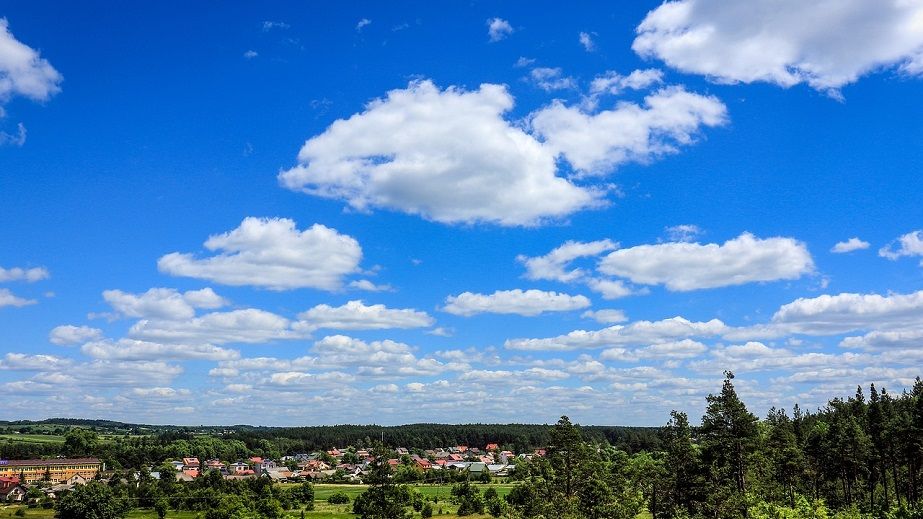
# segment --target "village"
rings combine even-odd
[[[309,453],[301,453],[283,456],[276,460],[257,456],[233,461],[214,459],[201,460],[194,456],[166,460],[159,466],[128,470],[110,469],[98,458],[11,460],[0,460],[0,501],[15,503],[52,501],[76,487],[95,480],[107,482],[117,478],[126,483],[148,477],[155,480],[172,477],[181,482],[190,482],[213,471],[228,481],[264,477],[278,483],[312,482],[361,484],[376,460],[370,449],[345,447]],[[484,481],[511,476],[517,461],[546,456],[544,448],[518,454],[500,448],[499,444],[489,443],[482,448],[463,446],[421,450],[398,447],[392,451],[387,463],[396,482],[441,482],[462,479]]]

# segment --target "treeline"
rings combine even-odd
[[[501,448],[520,453],[549,445],[551,427],[546,425],[524,424],[473,424],[455,425],[422,423],[387,427],[372,425],[346,425],[282,428],[269,428],[237,429],[232,436],[249,444],[257,444],[260,439],[278,443],[281,450],[289,452],[308,452],[346,446],[370,448],[382,440],[386,446],[414,449],[427,449],[464,445],[483,449],[489,443],[499,444]],[[658,428],[614,426],[586,426],[581,429],[587,438],[597,442],[611,444],[629,452],[656,449],[659,445]]]
[[[565,416],[554,428],[547,458],[537,458],[516,468],[523,481],[509,496],[507,505],[517,517],[620,518],[632,517],[646,509],[656,518],[800,519],[853,518],[923,518],[923,384],[918,377],[911,391],[896,395],[869,386],[867,397],[861,386],[851,399],[835,399],[814,414],[795,407],[791,414],[774,408],[762,422],[749,411],[736,392],[729,372],[719,393],[707,397],[708,407],[699,427],[692,427],[685,413],[673,412],[670,421],[661,431],[661,450],[631,455],[587,439]]]
[[[392,448],[403,447],[415,450],[463,445],[483,448],[489,443],[497,443],[501,447],[521,454],[549,444],[551,427],[544,425],[509,424],[505,425],[476,424],[466,425],[416,424],[390,427],[350,425],[284,428],[237,426],[210,433],[176,427],[158,430],[146,435],[119,435],[102,437],[96,431],[104,424],[74,420],[58,426],[68,426],[63,443],[0,440],[0,459],[20,459],[63,456],[97,456],[113,468],[151,466],[170,458],[193,456],[203,459],[215,458],[231,461],[257,455],[276,459],[284,455],[325,451],[333,447],[370,448],[384,438],[385,445]],[[658,428],[603,426],[589,426],[582,429],[587,437],[597,442],[615,445],[629,453],[656,449],[659,444]],[[127,427],[132,428],[149,427],[106,421],[106,429]],[[24,427],[35,426],[39,422],[17,424]],[[44,421],[43,426],[53,425]]]

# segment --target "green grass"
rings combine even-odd
[[[0,441],[8,441],[27,443],[52,444],[64,444],[64,437],[55,435],[27,434],[0,434]]]

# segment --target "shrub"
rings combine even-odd
[[[327,500],[329,504],[346,504],[350,502],[348,495],[344,492],[335,492],[329,496]]]

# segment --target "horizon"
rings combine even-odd
[[[871,384],[899,394],[923,374],[923,102],[923,34],[906,21],[923,17],[915,3],[847,3],[831,8],[791,1],[766,10],[712,0],[585,5],[478,3],[446,6],[418,2],[397,9],[371,2],[186,5],[147,3],[124,11],[99,1],[67,5],[40,0],[0,6],[0,385],[7,396],[0,420],[76,415],[136,424],[252,421],[263,424],[555,423],[562,414],[581,424],[660,427],[675,408],[697,422],[728,369],[742,400],[761,419],[770,408],[814,410]]]

